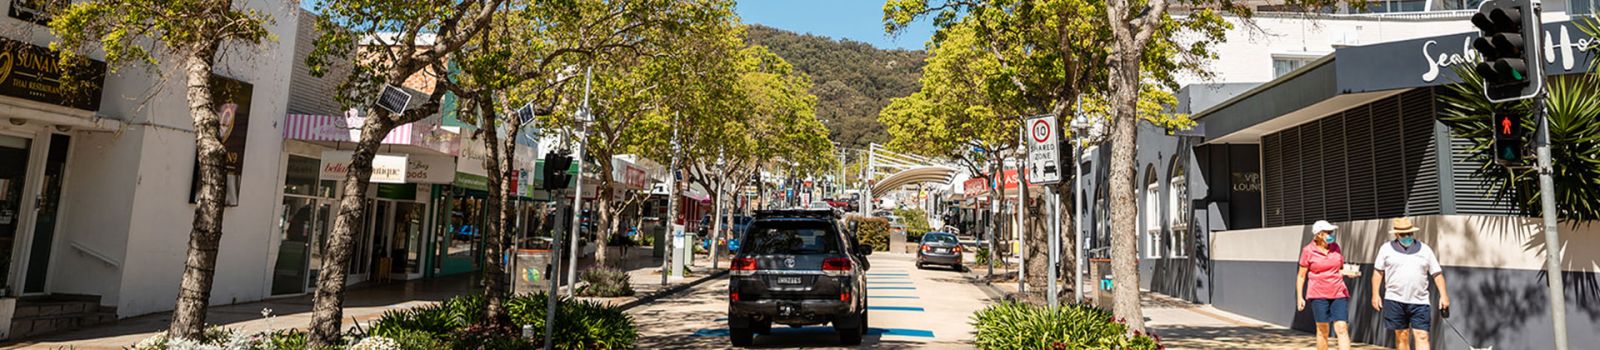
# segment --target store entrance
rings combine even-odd
[[[365,266],[360,270],[371,273],[371,280],[401,280],[422,277],[422,263],[424,222],[425,204],[413,202],[378,199],[370,203],[371,222],[359,253]]]
[[[0,281],[6,284],[5,295],[10,295],[15,278],[10,274],[17,240],[22,230],[23,213],[24,188],[28,166],[30,139],[16,137],[0,134]]]

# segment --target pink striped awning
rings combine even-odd
[[[290,114],[285,117],[284,138],[288,139],[314,141],[355,142],[359,140],[360,130],[365,118],[350,113],[345,116]],[[440,128],[437,122],[424,121],[401,125],[392,130],[381,142],[385,144],[408,145],[419,146],[452,155],[459,155],[459,134]]]
[[[360,128],[366,118],[355,116],[339,116],[317,115],[289,114],[285,119],[284,138],[311,141],[329,141],[354,142],[359,139]],[[406,124],[395,128],[381,141],[386,144],[411,144],[412,124]]]

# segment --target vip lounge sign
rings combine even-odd
[[[106,67],[104,62],[86,59],[82,64],[69,67],[61,65],[57,53],[46,48],[15,40],[0,38],[0,95],[20,98],[90,111],[98,111]],[[68,71],[72,78],[64,82],[63,78]],[[13,11],[19,5],[13,2]]]
[[[403,154],[376,154],[372,161],[372,173],[369,179],[373,183],[389,183],[393,184],[406,183],[408,171],[408,156]],[[321,159],[321,165],[320,178],[326,180],[343,180],[349,170],[349,164],[354,153],[350,151],[323,151]]]
[[[1480,56],[1470,45],[1478,36],[1477,31],[1458,34],[1338,49],[1336,53],[1337,88],[1340,93],[1353,93],[1450,84],[1462,81],[1454,72],[1457,66],[1470,69],[1470,65],[1481,60]],[[1550,75],[1578,74],[1586,71],[1596,52],[1600,52],[1600,41],[1586,34],[1570,21],[1543,24],[1545,72]],[[1462,28],[1471,28],[1463,24]]]

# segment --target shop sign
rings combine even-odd
[[[447,156],[433,155],[408,155],[407,160],[405,181],[413,183],[434,184],[448,184],[454,181],[455,169],[455,158]]]
[[[1480,35],[1474,31],[1455,34],[1371,45],[1341,48],[1336,50],[1337,91],[1341,93],[1354,93],[1457,83],[1462,80],[1454,73],[1455,66],[1469,66],[1482,60],[1471,44]],[[1550,75],[1576,74],[1586,72],[1595,52],[1600,52],[1600,41],[1588,35],[1571,21],[1547,23],[1543,25],[1545,71]]]
[[[486,176],[479,175],[461,172],[456,172],[453,186],[469,189],[484,191],[488,191],[488,180]]]
[[[370,179],[371,183],[405,183],[407,178],[408,155],[400,154],[377,154],[372,161],[372,173]],[[322,156],[320,178],[327,180],[343,180],[348,171],[349,163],[353,155],[353,151],[323,151]]]
[[[245,151],[248,137],[253,86],[248,83],[212,74],[209,82],[213,100],[212,107],[217,116],[219,123],[218,138],[222,142],[225,154],[222,166],[224,169],[226,206],[237,206]],[[194,203],[198,194],[199,184],[199,161],[197,156],[194,162],[191,183],[190,203]],[[4,66],[6,58],[0,53],[0,66]]]
[[[15,40],[0,38],[0,95],[20,98],[90,111],[98,111],[107,64],[92,59],[76,66],[62,67],[57,52],[46,48]],[[62,79],[66,69],[72,69],[72,86],[64,86]],[[13,2],[12,11],[17,10],[17,4]]]

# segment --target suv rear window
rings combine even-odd
[[[928,234],[923,237],[923,242],[932,243],[958,243],[957,238],[952,235],[946,234]]]
[[[755,255],[776,254],[836,254],[841,252],[839,238],[829,223],[822,221],[761,221],[754,224],[747,233],[750,242],[747,247],[741,248],[741,252]]]

